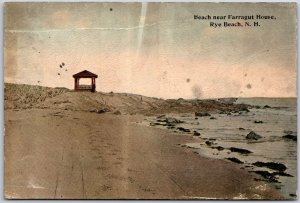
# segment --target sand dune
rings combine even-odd
[[[179,113],[188,113],[198,111],[222,111],[241,110],[247,107],[243,104],[235,104],[227,101],[235,101],[233,100],[198,100],[170,99],[166,100],[133,94],[123,93],[103,93],[99,92],[95,93],[87,92],[76,92],[63,88],[53,88],[37,86],[13,84],[9,84],[5,83],[5,109],[12,109],[17,108],[22,109],[31,108],[54,109],[88,111],[97,111],[105,108],[112,112],[117,111],[128,114],[146,114]]]
[[[5,83],[4,90],[5,91],[4,98],[5,103],[4,104],[5,109],[12,109],[21,108],[25,109],[27,108],[31,108],[47,99],[52,98],[69,91],[67,88],[53,88],[38,86],[29,85],[21,84],[17,84]]]

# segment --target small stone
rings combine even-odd
[[[257,140],[262,138],[263,137],[257,134],[253,131],[251,131],[248,135],[247,133],[246,139],[253,140]]]
[[[100,113],[105,113],[110,111],[111,110],[107,108],[103,108],[98,110],[97,109],[97,113],[102,114]]]
[[[190,130],[188,129],[186,129],[182,127],[180,127],[176,128],[180,131],[186,132],[190,132]]]
[[[224,150],[224,148],[220,146],[216,146],[218,147],[211,147],[214,149],[218,149],[216,150],[220,151]]]
[[[232,152],[237,152],[243,154],[248,154],[253,153],[251,151],[244,149],[232,147],[228,149]]]
[[[279,183],[279,182],[275,176],[274,175],[274,174],[267,171],[251,171],[253,172],[260,175],[265,178],[268,182],[274,182]]]
[[[284,135],[283,138],[295,141],[297,141],[297,136],[295,135],[287,134],[289,135]]]
[[[195,116],[201,117],[210,116],[211,116],[209,113],[205,112],[195,112]]]
[[[121,112],[118,110],[113,113],[116,115],[121,115]]]
[[[282,172],[286,170],[287,168],[284,164],[272,162],[257,162],[253,163],[254,166],[261,167],[265,167],[275,170],[280,171]]]
[[[245,163],[243,162],[238,159],[234,157],[229,157],[231,158],[226,158],[226,159],[231,161],[235,163],[241,164]]]
[[[166,116],[165,115],[158,115],[157,118],[161,118]]]
[[[211,141],[206,141],[206,143],[205,141],[206,145],[210,146],[214,143]]]

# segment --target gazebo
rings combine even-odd
[[[98,76],[97,75],[86,70],[85,70],[73,75],[74,81],[74,90],[77,91],[88,91],[95,92],[96,90],[96,84],[95,80]],[[91,78],[91,85],[80,85],[79,82],[80,78]]]

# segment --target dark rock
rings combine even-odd
[[[239,130],[246,130],[243,128],[239,128]]]
[[[175,127],[175,124],[171,123],[162,123],[159,125],[171,127]]]
[[[107,108],[103,108],[98,110],[97,109],[97,113],[102,114],[100,113],[105,113],[110,111],[111,110]]]
[[[230,112],[226,114],[228,115],[233,115],[230,113]]]
[[[210,146],[214,143],[211,141],[206,141],[205,144],[209,146]]]
[[[218,147],[212,147],[212,149],[218,149],[216,150],[220,151],[224,150],[224,148],[220,146],[216,146]]]
[[[165,115],[159,115],[158,117],[157,115],[157,119],[165,117]]]
[[[193,135],[196,136],[200,136],[200,133],[196,131],[195,130]]]
[[[232,152],[235,152],[243,154],[247,154],[254,153],[248,150],[239,148],[231,147],[228,149]]]
[[[167,123],[172,123],[179,124],[177,123],[182,123],[184,122],[175,118],[166,118],[165,121]]]
[[[175,126],[177,124],[182,123],[184,122],[175,118],[166,118],[164,119],[158,119],[157,122],[166,123],[161,125],[168,126]]]
[[[161,123],[153,122],[155,123],[151,122],[150,125],[151,126],[163,125]]]
[[[243,105],[243,106],[240,107],[239,111],[250,112],[248,108],[248,107]]]
[[[197,118],[199,117],[195,117],[195,120],[199,119]]]
[[[296,135],[288,134],[289,135],[284,135],[283,138],[295,141],[297,141],[297,136]]]
[[[253,140],[257,140],[263,137],[257,134],[253,131],[251,131],[248,135],[247,133],[246,139]]]
[[[209,140],[213,141],[217,141],[216,140],[215,138],[209,138]]]
[[[232,157],[229,158],[226,158],[226,159],[231,161],[235,163],[241,164],[245,163],[236,158]]]
[[[219,146],[215,148],[219,150],[217,151],[223,151],[224,149],[224,147]]]
[[[176,128],[180,131],[185,132],[190,132],[190,130],[188,129],[186,129],[182,127],[180,127]]]
[[[258,124],[263,123],[263,121],[259,121],[255,120],[254,123]]]
[[[287,173],[281,171],[280,172],[276,172],[272,173],[275,175],[282,176],[291,177],[295,177]]]
[[[265,167],[275,170],[280,171],[282,172],[286,170],[287,168],[284,164],[272,162],[257,162],[253,163],[254,166],[261,167]]]
[[[116,115],[121,115],[121,112],[118,110],[113,113]]]
[[[217,119],[214,117],[210,117],[211,120]]]
[[[271,108],[269,105],[266,105],[262,108],[264,109]]]
[[[262,176],[263,177],[269,182],[274,182],[278,183],[278,181],[276,177],[275,178],[274,174],[267,171],[252,171],[255,173]]]
[[[293,193],[289,194],[289,196],[293,197],[297,197],[297,195],[295,194],[291,194]]]
[[[210,116],[211,116],[209,113],[205,112],[195,112],[195,116],[201,117]]]

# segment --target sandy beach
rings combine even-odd
[[[113,199],[212,200],[294,200],[298,199],[297,143],[297,4],[293,2],[286,3],[274,2],[270,3],[156,2],[56,2],[49,0],[49,2],[4,2],[3,7],[4,13],[3,24],[4,135],[4,199]]]
[[[20,85],[6,85],[5,104],[5,198],[14,199],[283,199],[282,194],[271,184],[260,180],[258,175],[251,173],[232,162],[203,156],[194,149],[182,146],[193,143],[206,142],[199,136],[197,137],[145,125],[144,121],[149,117],[145,114],[157,115],[156,112],[181,111],[185,108],[191,112],[196,108],[201,109],[245,109],[244,105],[231,105],[214,101],[201,102],[198,106],[190,105],[191,101],[179,100],[165,100],[143,97],[135,95],[92,93],[78,93],[66,90]],[[38,95],[39,100],[35,99],[32,95]],[[168,108],[167,103],[171,104],[172,108]]]

